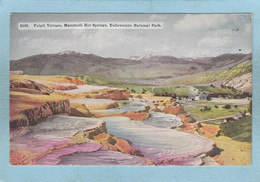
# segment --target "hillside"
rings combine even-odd
[[[166,56],[152,57],[148,59],[132,60],[134,59],[104,58],[96,55],[90,54],[82,54],[77,52],[69,51],[56,54],[52,54],[38,55],[27,57],[19,60],[11,61],[10,67],[11,71],[16,70],[22,70],[25,74],[29,74],[34,75],[34,74],[45,75],[69,75],[73,76],[80,75],[89,75],[100,76],[111,79],[123,81],[125,80],[134,82],[140,79],[149,79],[169,77],[186,74],[191,71],[195,73],[196,72],[204,69],[200,64],[196,63],[190,63],[171,56]],[[189,63],[189,66],[186,65]]]
[[[211,58],[178,58],[171,56],[161,56],[163,55],[136,57],[127,59],[119,58],[106,58],[91,54],[84,54],[73,51],[60,52],[62,53],[36,55],[16,60],[10,60],[10,67],[11,71],[15,71],[20,70],[24,72],[24,74],[37,75],[66,75],[70,76],[89,75],[100,77],[115,81],[126,82],[138,84],[150,84],[157,85],[166,80],[169,80],[192,74],[197,74],[206,71],[212,71],[228,69],[236,65],[236,64],[244,62],[250,58],[251,54],[246,55],[244,54],[226,54]]]
[[[219,85],[223,85],[227,87],[229,86],[235,88],[237,90],[243,91],[246,92],[250,92],[251,94],[252,90],[252,72],[251,72],[244,74],[236,77],[219,82]]]
[[[219,85],[223,84],[227,86],[231,86],[233,85],[228,85],[226,82],[237,77],[240,77],[245,74],[250,74],[252,71],[252,61],[246,61],[227,69],[222,70],[208,71],[201,73],[187,75],[170,79],[166,80],[163,84],[165,85],[184,84],[190,85],[209,84],[214,82],[218,82],[217,85]],[[239,81],[243,81],[243,76]],[[225,82],[226,84],[223,83]]]

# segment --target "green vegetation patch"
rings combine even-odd
[[[79,76],[75,76],[78,78],[85,81],[90,84],[93,85],[110,86],[123,88],[125,87],[136,86],[140,86],[136,84],[133,84],[125,82],[117,81],[110,79],[98,76],[86,75],[81,75]]]
[[[197,87],[199,90],[204,91],[211,93],[219,93],[223,94],[234,95],[238,94],[239,90],[238,92],[237,90],[225,87],[218,87],[208,86],[204,86],[202,87]]]
[[[252,141],[252,118],[250,117],[246,117],[241,119],[240,119],[234,122],[221,124],[220,127],[222,133],[226,136],[231,138],[231,139],[243,142],[247,142],[251,143]]]
[[[241,63],[231,68],[224,70],[215,71],[200,73],[193,74],[191,75],[181,76],[176,78],[170,79],[164,82],[164,84],[182,84],[193,85],[197,84],[208,83],[216,81],[220,81],[236,77],[247,73],[252,72],[252,61],[248,61],[248,62]]]
[[[217,120],[204,122],[202,123],[214,125],[219,125],[223,123],[223,120],[219,119],[221,120]]]
[[[252,72],[252,61],[248,62],[245,62],[237,65],[233,67],[226,70],[213,72],[213,73],[206,74],[200,77],[200,80],[203,82],[215,81],[228,79],[231,78],[242,75],[247,73]]]
[[[196,87],[190,86],[173,86],[169,87],[158,87],[153,89],[152,92],[155,94],[160,94],[164,93],[175,94],[178,96],[185,96],[194,95],[198,94],[198,89],[194,88]]]
[[[209,106],[207,107],[211,109],[205,110],[204,107],[198,107],[190,109],[186,109],[186,110],[188,113],[200,116],[211,119],[222,117],[235,115],[241,111],[242,109],[246,111],[248,109],[244,108],[241,108],[240,110],[239,105],[237,109],[233,107],[232,107],[229,109],[227,109],[220,107],[217,108],[213,106],[214,107],[212,107]],[[202,120],[201,118],[200,120]]]
[[[242,109],[247,109],[251,106],[248,104],[244,104],[246,105],[240,105],[239,108]]]
[[[192,102],[195,104],[206,105],[210,105],[214,106],[215,105],[222,106],[228,104],[233,105],[233,103],[229,103],[217,102],[213,102],[207,101],[209,102],[202,101],[198,101],[196,102]]]
[[[85,81],[90,84],[93,85],[98,85],[115,87],[124,88],[133,93],[146,93],[159,94],[166,93],[171,94],[175,94],[178,96],[186,96],[198,94],[198,89],[192,86],[174,86],[166,87],[168,86],[162,87],[153,87],[155,86],[137,84],[129,83],[125,82],[117,81],[102,77],[98,76],[88,75],[80,75],[75,77]]]
[[[219,94],[219,97],[225,97],[234,98],[236,99],[249,97],[252,95],[249,93],[240,91],[235,89],[231,87],[217,86],[219,87],[214,86],[210,85],[212,86],[196,86],[196,87],[199,91],[200,92],[214,94]]]

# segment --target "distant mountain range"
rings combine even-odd
[[[36,75],[68,75],[72,76],[81,75],[88,75],[99,76],[118,81],[125,81],[133,83],[137,83],[156,84],[168,79],[205,72],[209,72],[229,69],[237,65],[247,61],[252,60],[252,54],[224,54],[216,57],[192,58],[177,58],[173,56],[149,55],[138,57],[132,57],[127,59],[123,58],[106,58],[91,54],[84,54],[73,51],[68,51],[55,54],[43,54],[27,57],[17,60],[10,60],[10,67],[11,71],[22,70],[25,74]]]

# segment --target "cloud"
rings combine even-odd
[[[88,35],[86,39],[86,40],[90,45],[92,49],[98,51],[103,50],[109,48],[117,47],[118,48],[123,45],[124,42],[131,42],[131,38],[125,34],[122,30],[99,30],[89,35]],[[133,40],[132,41],[133,43]]]
[[[228,16],[227,16],[223,14],[187,14],[183,19],[179,21],[175,24],[173,26],[176,30],[181,31],[195,30],[210,29],[215,29],[220,27],[228,23],[229,21]]]
[[[119,15],[112,15],[108,18],[113,18],[117,21],[123,22],[133,20],[130,18],[136,18],[144,21],[164,22],[164,28],[160,30],[106,30],[96,29],[98,30],[83,29],[51,31],[44,30],[38,31],[22,31],[18,30],[15,22],[11,24],[11,51],[10,55],[11,59],[15,59],[35,54],[52,53],[69,50],[72,50],[84,53],[91,53],[105,57],[127,57],[135,55],[141,56],[145,54],[162,54],[172,55],[177,57],[194,56],[208,56],[234,52],[240,49],[244,52],[252,50],[252,18],[250,14],[160,14],[149,14],[139,18],[139,15],[132,16],[128,15],[121,16]],[[103,16],[107,19],[107,15],[93,15],[92,21],[101,21]],[[55,21],[55,16],[49,16],[50,21]],[[87,21],[85,16],[82,21]],[[29,17],[25,17],[27,22]],[[77,17],[80,15],[73,15]]]
[[[46,53],[54,53],[67,50],[71,50],[69,49],[74,46],[73,42],[67,39],[55,39],[55,40],[51,38],[39,37],[41,38],[34,38],[29,41],[23,43],[23,49],[25,50],[29,50],[33,52],[41,53],[45,54]]]
[[[27,37],[22,38],[19,40],[19,44],[23,49],[31,52],[40,53],[54,53],[62,51],[71,50],[78,51],[84,53],[94,53],[99,54],[113,48],[120,50],[122,47],[123,42],[131,42],[131,38],[125,34],[120,30],[116,30],[110,31],[106,30],[92,31],[88,32],[84,30],[73,30],[72,32],[65,35],[59,35],[55,37],[35,37],[31,38]],[[63,37],[65,36],[68,38]]]
[[[229,37],[206,37],[202,39],[198,42],[197,46],[202,46],[217,47],[224,46],[228,45],[232,43],[232,39]]]
[[[198,58],[202,57],[206,57],[210,55],[214,56],[215,51],[214,53],[214,51],[202,49],[202,50],[197,51],[199,50],[194,50],[187,54],[186,57]]]

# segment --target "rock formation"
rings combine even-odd
[[[42,84],[38,83],[37,82],[25,79],[20,79],[22,80],[15,79],[17,80],[10,80],[10,90],[13,91],[18,91],[27,93],[36,94],[42,94],[49,95],[53,90],[46,86]]]
[[[92,91],[91,93],[87,94],[87,97],[97,99],[104,99],[121,100],[125,100],[129,99],[130,95],[130,93],[129,92],[125,90],[114,89],[112,90]]]
[[[74,103],[70,103],[71,111],[70,115],[72,116],[85,117],[90,117],[94,115],[88,110],[88,108],[84,105],[86,104]]]
[[[248,92],[252,93],[252,72],[245,74],[226,80],[220,82],[219,85],[229,86],[241,91]]]
[[[184,107],[181,105],[179,104],[175,106],[166,106],[164,109],[164,113],[169,114],[175,114],[173,115],[181,114],[185,113]]]
[[[35,124],[41,120],[39,119],[45,118],[52,115],[62,113],[69,113],[71,112],[70,108],[70,104],[69,100],[61,100],[59,101],[51,101],[44,103],[40,105],[36,105],[36,106],[31,108],[22,110],[22,111],[15,116],[15,114],[13,118],[11,114],[10,121],[10,127],[13,128],[23,126],[27,126]],[[18,114],[18,118],[17,116]]]
[[[104,122],[101,123],[101,124],[96,127],[95,128],[79,132],[72,136],[71,140],[78,143],[84,143],[90,141],[88,140],[93,140],[94,142],[99,144],[104,148],[109,150],[116,151],[132,155],[142,156],[141,152],[133,148],[127,141],[116,137],[108,133]]]

